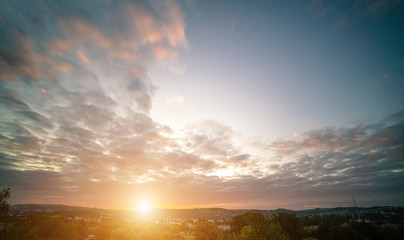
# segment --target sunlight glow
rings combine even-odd
[[[148,203],[144,201],[143,201],[139,203],[138,206],[138,211],[142,213],[146,213],[149,212],[150,208]]]
[[[233,167],[228,167],[230,168],[224,168],[218,169],[213,172],[207,175],[210,176],[227,177],[231,177],[234,176],[234,171]]]

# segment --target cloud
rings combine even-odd
[[[404,149],[403,111],[375,123],[361,124],[357,126],[348,128],[326,128],[306,132],[295,140],[285,140],[274,142],[271,147],[278,153],[279,158],[286,163],[280,165],[280,170],[274,175],[296,176],[290,180],[286,177],[281,178],[290,189],[307,189],[316,192],[334,191],[334,194],[348,195],[358,193],[363,197],[363,201],[370,201],[371,197],[380,194],[391,196],[404,194],[398,187],[402,182],[404,167],[399,157]],[[266,178],[273,178],[272,175]]]
[[[1,26],[0,30],[6,37],[1,39],[0,56],[0,84],[1,112],[0,127],[2,131],[0,140],[1,166],[3,171],[17,171],[10,175],[13,179],[27,171],[35,172],[46,181],[49,176],[59,175],[61,180],[53,183],[57,186],[68,184],[75,187],[78,192],[83,192],[85,188],[81,183],[96,181],[120,180],[124,182],[135,182],[148,174],[149,169],[159,168],[163,165],[150,152],[157,151],[153,144],[163,139],[159,132],[166,128],[150,119],[151,99],[155,88],[148,76],[147,67],[156,61],[165,60],[175,65],[181,65],[176,48],[187,45],[183,16],[178,5],[171,1],[162,1],[155,4],[126,2],[97,2],[89,8],[78,8],[76,4],[59,1],[39,2],[35,6],[14,4],[10,2],[3,4],[2,15],[6,23]],[[25,194],[41,197],[47,191],[40,188],[34,188]],[[167,59],[156,58],[154,50],[158,47],[167,51]],[[10,181],[13,188],[17,188],[17,195],[26,191]],[[142,25],[148,21],[151,25]],[[59,191],[55,195],[64,195]]]
[[[193,182],[224,164],[227,152],[235,156],[239,155],[231,143],[232,130],[225,126],[212,122],[198,124],[197,128],[180,139],[173,137],[170,129],[156,122],[149,116],[152,95],[155,88],[148,76],[147,67],[156,61],[171,62],[175,65],[181,65],[177,48],[187,45],[183,16],[178,5],[170,0],[149,5],[144,3],[99,3],[85,10],[78,10],[74,4],[59,2],[42,3],[34,8],[42,11],[40,22],[28,21],[33,24],[22,24],[26,9],[19,9],[11,4],[6,15],[11,20],[1,28],[13,42],[2,42],[1,94],[2,114],[0,127],[3,131],[0,139],[1,169],[8,180],[1,181],[15,190],[13,203],[28,201],[57,203],[67,198],[81,204],[114,207],[111,202],[122,206],[112,196],[102,202],[96,200],[101,188],[115,191],[142,188],[138,184],[161,183],[155,189],[161,189],[167,185],[176,188],[177,177],[187,177]],[[111,16],[118,16],[110,21],[103,21]],[[63,14],[59,14],[56,9],[63,9]],[[47,185],[41,186],[44,181]]]
[[[388,13],[395,11],[399,8],[399,1],[377,0],[365,1],[361,0],[351,1],[339,1],[331,2],[319,0],[312,0],[309,4],[309,12],[316,18],[329,18],[334,22],[333,27],[338,30],[339,29],[343,29],[349,26],[352,22],[356,21],[360,18],[367,17],[384,17]]]
[[[360,1],[358,1],[356,5],[363,5],[364,9],[363,11],[367,14],[372,15],[382,14],[383,15],[391,11],[399,2],[400,1],[392,1],[383,0],[379,1],[369,1],[365,3],[363,3]]]
[[[314,12],[314,15],[316,18],[325,16],[334,12],[335,8],[335,6],[330,5],[330,6],[323,4],[323,1],[321,0],[311,0],[309,4],[309,9]]]
[[[172,103],[172,102],[176,103],[180,103],[184,102],[184,98],[183,97],[178,95],[174,95],[174,96],[169,97],[167,100],[168,103]]]
[[[293,139],[270,142],[252,142],[255,150],[246,150],[237,132],[227,125],[209,120],[190,123],[183,129],[174,131],[169,127],[155,121],[150,114],[155,87],[147,72],[153,64],[166,64],[174,69],[182,66],[179,56],[179,48],[187,47],[184,17],[178,4],[172,1],[134,2],[107,1],[85,2],[82,9],[70,1],[25,2],[19,4],[9,1],[0,10],[5,24],[1,25],[0,60],[0,182],[13,190],[11,203],[42,202],[116,208],[131,208],[135,198],[144,194],[160,200],[159,205],[176,207],[221,204],[231,207],[293,207],[313,203],[313,199],[329,195],[329,204],[339,205],[352,193],[371,203],[372,196],[381,196],[380,200],[398,201],[404,194],[397,186],[403,186],[403,113],[397,113],[375,123],[362,123],[354,127],[317,129],[297,135]],[[180,96],[174,96],[167,101],[180,102],[185,100]]]

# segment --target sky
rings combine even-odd
[[[128,1],[122,0],[64,1],[60,0],[20,1],[0,1],[0,188],[11,188],[10,204],[37,203],[60,204],[102,208],[134,210],[141,201],[154,208],[191,208],[218,207],[232,209],[266,209],[287,208],[296,210],[323,207],[352,206],[352,194],[359,206],[404,205],[404,43],[404,5],[402,1],[373,0],[337,1],[218,1],[184,0]]]

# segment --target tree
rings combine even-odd
[[[272,221],[277,222],[282,226],[283,232],[287,234],[291,240],[298,240],[303,238],[302,229],[299,223],[299,220],[295,213],[281,212],[276,215],[273,216]]]
[[[265,239],[268,240],[289,240],[289,238],[287,234],[283,233],[282,228],[282,226],[277,222],[268,222],[266,226]]]
[[[255,230],[250,226],[244,226],[241,230],[240,236],[240,240],[255,240],[259,239],[257,234]]]
[[[235,233],[240,233],[242,228],[246,225],[244,221],[244,219],[243,215],[238,215],[234,217],[233,217],[230,223],[231,231]]]
[[[28,239],[41,240],[69,240],[84,239],[87,235],[87,229],[85,224],[68,221],[59,216],[39,215],[26,219],[22,219],[12,224],[8,230],[6,239],[11,240],[24,240]]]
[[[213,224],[205,221],[198,224],[195,229],[195,236],[196,240],[216,240],[218,235],[218,231],[217,227]]]
[[[10,196],[10,188],[7,188],[2,191],[0,195],[0,216],[3,216],[7,214],[9,209],[9,204],[7,202]]]
[[[260,240],[288,240],[288,235],[282,232],[282,227],[280,223],[274,221],[270,221],[264,217],[261,213],[257,212],[249,212],[242,215],[235,216],[232,220],[231,225],[232,230],[236,239],[241,239],[245,240],[249,239]]]
[[[257,212],[249,212],[243,215],[245,224],[252,227],[252,228],[256,233],[258,238],[260,238],[260,239],[265,237],[266,225],[267,221],[263,215],[261,213]]]
[[[332,239],[339,240],[359,240],[368,239],[363,235],[353,229],[352,227],[348,226],[346,227],[340,226],[333,229],[332,228],[331,235]]]

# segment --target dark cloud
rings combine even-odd
[[[191,206],[196,203],[208,206],[218,206],[247,207],[253,202],[256,207],[263,208],[280,207],[301,208],[313,206],[333,206],[350,204],[350,195],[354,194],[362,205],[383,204],[397,204],[404,194],[400,187],[403,183],[404,166],[401,160],[404,152],[402,125],[403,119],[400,112],[375,123],[363,123],[353,127],[320,129],[307,132],[294,140],[284,140],[293,147],[293,151],[287,152],[278,148],[282,143],[281,140],[270,145],[277,150],[278,163],[274,165],[272,160],[259,159],[260,168],[259,172],[241,173],[230,179],[206,175],[223,167],[220,162],[230,163],[251,160],[251,154],[235,154],[234,157],[220,158],[223,152],[211,151],[203,153],[199,146],[209,138],[211,143],[228,141],[229,146],[233,146],[230,136],[234,135],[230,128],[218,129],[221,125],[211,124],[206,125],[198,132],[195,128],[194,135],[187,135],[183,140],[194,153],[188,153],[177,140],[160,136],[155,123],[145,128],[133,130],[124,137],[122,132],[105,142],[97,144],[91,141],[94,133],[78,128],[62,129],[65,139],[52,139],[52,152],[61,151],[70,158],[64,162],[63,172],[54,172],[62,176],[60,182],[54,182],[57,186],[68,183],[78,194],[83,191],[98,186],[116,187],[118,188],[136,186],[136,182],[141,182],[154,189],[152,193],[170,196],[174,193],[182,199],[167,197],[167,202],[174,201]],[[15,169],[16,158],[2,153],[2,169]],[[42,188],[32,188],[30,194],[44,194]],[[57,168],[58,164],[49,160],[51,156],[47,155],[47,164]],[[56,196],[68,194],[68,192],[57,192]],[[109,145],[106,149],[100,148],[99,144]],[[27,163],[26,157],[21,157],[20,161]],[[229,152],[239,152],[234,149],[228,149]],[[61,156],[54,156],[58,162]],[[94,194],[87,197],[92,200]],[[44,159],[36,159],[43,163]],[[132,182],[129,186],[124,182]],[[27,140],[19,139],[22,143]],[[105,153],[107,148],[111,152]],[[148,122],[143,120],[137,123]]]
[[[316,190],[321,193],[329,189],[335,192],[331,194],[361,194],[364,202],[372,202],[372,196],[393,196],[402,197],[404,193],[400,188],[403,183],[404,166],[400,158],[404,144],[403,120],[401,112],[387,118],[378,123],[368,124],[362,124],[355,127],[335,129],[325,128],[307,132],[295,140],[279,141],[272,144],[282,159],[288,162],[280,166],[279,170],[274,176],[270,175],[266,178],[272,178],[281,174],[288,177],[281,177],[282,185],[289,186],[288,189],[301,189]],[[386,119],[395,119],[387,122]],[[379,197],[381,202],[383,197]]]
[[[240,154],[242,155],[238,155],[230,159],[237,162],[244,161],[248,160],[250,157],[250,155],[248,154]]]

